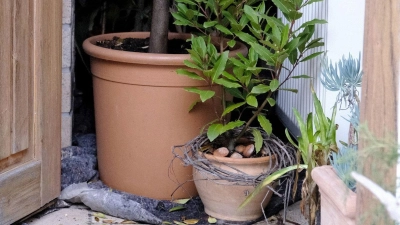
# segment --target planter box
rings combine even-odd
[[[312,177],[318,186],[321,197],[321,225],[355,225],[356,203],[356,194],[347,187],[337,175],[332,166],[321,166],[313,169],[312,173]]]

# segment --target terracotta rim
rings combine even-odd
[[[241,159],[225,157],[216,156],[209,154],[204,154],[201,152],[199,152],[200,155],[204,155],[208,160],[216,162],[224,163],[239,164],[239,165],[246,164],[261,164],[270,161],[271,156],[268,156],[256,158],[241,158]],[[272,155],[272,160],[275,160],[277,156],[273,155]]]
[[[183,61],[190,58],[188,54],[162,54],[144,53],[121,51],[109,49],[97,46],[94,44],[98,41],[106,39],[111,39],[115,36],[118,36],[122,38],[130,37],[137,38],[146,38],[150,36],[150,32],[125,32],[123,33],[112,33],[94,36],[87,39],[83,42],[83,48],[87,54],[93,57],[113,61],[142,64],[153,65],[158,65],[162,64],[171,65],[183,65]],[[247,49],[245,45],[237,41],[238,46],[237,50],[230,51],[230,56],[234,56],[240,52],[244,55],[247,54]],[[175,33],[169,33],[169,39],[186,39],[190,38],[191,34]],[[156,55],[158,59],[155,62],[154,58]]]

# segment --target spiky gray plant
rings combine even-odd
[[[322,60],[321,82],[325,88],[331,91],[338,91],[337,99],[338,103],[344,103],[346,107],[344,108],[349,108],[353,111],[354,105],[359,105],[359,99],[358,94],[357,87],[361,87],[362,75],[360,59],[361,57],[361,52],[359,56],[356,60],[349,53],[349,57],[346,59],[344,55],[341,60],[333,65],[332,60],[328,66],[328,60],[326,56]]]
[[[354,190],[356,182],[350,175],[351,172],[356,170],[356,166],[358,143],[358,134],[357,129],[359,125],[359,108],[360,100],[359,100],[357,88],[361,86],[362,79],[361,62],[360,64],[361,52],[357,59],[353,58],[350,53],[348,58],[343,57],[339,62],[333,65],[332,60],[328,65],[328,60],[326,56],[322,60],[321,82],[325,88],[331,91],[338,91],[337,100],[340,106],[340,109],[345,109],[349,108],[351,114],[348,120],[350,122],[349,131],[349,138],[348,143],[343,143],[343,146],[340,148],[338,153],[332,153],[331,158],[331,163],[338,175],[350,189]],[[342,107],[344,103],[345,107]]]

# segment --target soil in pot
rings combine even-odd
[[[102,47],[117,50],[133,52],[141,52],[148,53],[150,38],[146,38],[142,39],[138,38],[121,38],[115,35],[112,39],[108,39],[96,42],[96,45]],[[180,39],[169,39],[168,42],[168,51],[167,49],[168,54],[188,54],[186,49],[190,48],[190,42]]]

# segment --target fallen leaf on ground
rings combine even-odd
[[[182,221],[186,224],[197,224],[199,220],[200,219],[189,219]]]
[[[174,221],[175,224],[180,225],[186,225],[186,224],[178,221]]]
[[[181,205],[178,206],[174,207],[169,210],[169,212],[172,212],[182,210],[187,208]]]
[[[102,213],[94,213],[93,216],[100,218],[106,219],[105,218],[107,217]]]
[[[189,198],[187,199],[178,199],[173,201],[174,203],[181,204],[185,204],[191,199]]]
[[[210,216],[208,219],[208,223],[213,224],[217,222],[217,219],[213,217]]]
[[[123,220],[125,221],[120,222],[120,224],[138,224],[136,222],[128,220]]]

